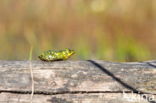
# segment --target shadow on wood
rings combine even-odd
[[[112,80],[113,79],[126,88],[132,91],[134,92],[132,93],[136,93],[140,95],[143,94],[149,94],[151,93],[142,92],[144,91],[139,91],[133,87],[124,82],[120,79],[114,75],[114,74],[109,71],[104,67],[92,60],[87,60],[94,65],[106,74],[110,76],[111,78],[112,76]],[[149,98],[152,98],[150,97],[144,97],[142,98],[147,99],[149,103],[156,103],[156,101],[149,101]],[[151,64],[152,63],[146,63],[149,65],[155,68],[156,68],[156,66]]]

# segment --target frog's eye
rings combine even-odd
[[[74,50],[69,49],[69,51],[70,53],[74,53]]]
[[[74,50],[70,50],[70,48],[68,54],[71,55],[72,55],[76,52]]]

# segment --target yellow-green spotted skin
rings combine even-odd
[[[75,51],[74,50],[66,49],[64,50],[57,51],[49,50],[44,52],[40,55],[38,56],[39,58],[40,59],[44,61],[54,61],[61,60],[65,60],[72,56],[74,53],[75,55]]]

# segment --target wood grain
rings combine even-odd
[[[156,61],[134,62],[121,63],[109,62],[98,60],[88,60],[84,61],[59,61],[53,62],[31,61],[0,61],[0,98],[1,96],[0,103],[29,103],[30,99],[31,87],[31,83],[30,68],[33,69],[35,90],[35,94],[33,99],[33,103],[138,103],[140,98],[136,98],[136,100],[132,100],[132,92],[134,92],[133,96],[137,95],[140,96],[147,94],[147,99],[145,95],[145,97],[141,99],[141,103],[148,103],[146,102],[154,103],[154,98],[156,101]],[[151,102],[152,97],[153,98],[152,102]]]

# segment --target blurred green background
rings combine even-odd
[[[76,55],[71,58],[74,59],[101,59],[109,61],[139,61],[151,59],[155,59],[156,55],[156,45],[156,0],[94,0],[0,0],[0,60],[28,60],[31,46],[33,48],[32,55],[32,59],[36,60],[38,55],[43,51],[51,49],[60,50],[60,49],[69,48],[76,50]]]

